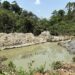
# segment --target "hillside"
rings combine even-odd
[[[64,6],[66,10],[66,11],[62,9],[58,10],[59,11],[55,10],[54,10],[51,17],[49,17],[51,18],[47,20],[46,18],[41,19],[31,12],[27,12],[29,11],[23,9],[18,5],[16,1],[15,1],[11,3],[7,2],[9,1],[5,1],[1,3],[0,1],[0,32],[8,33],[12,33],[16,32],[21,33],[30,33],[30,32],[34,34],[35,35],[39,35],[41,32],[46,31],[51,31],[49,32],[53,35],[75,35],[75,2],[70,2],[65,5],[67,6]]]

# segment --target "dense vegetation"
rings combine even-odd
[[[10,33],[13,32],[21,32],[25,33],[30,32],[34,33],[36,35],[40,34],[42,31],[46,30],[51,31],[49,32],[53,35],[75,35],[75,2],[70,2],[66,5],[65,10],[66,8],[66,11],[62,9],[57,11],[58,10],[53,11],[52,15],[48,21],[46,18],[41,19],[36,16],[36,15],[31,12],[29,12],[25,10],[24,10],[14,1],[11,3],[7,2],[9,1],[3,1],[5,2],[0,2],[0,32]]]

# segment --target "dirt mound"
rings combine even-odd
[[[75,64],[63,64],[63,67],[62,68],[57,70],[57,71],[59,74],[60,75],[75,75]]]

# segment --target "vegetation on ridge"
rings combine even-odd
[[[0,32],[10,33],[13,32],[21,32],[25,33],[30,32],[34,33],[36,35],[40,34],[41,32],[46,30],[51,31],[49,32],[53,35],[75,35],[75,2],[69,2],[65,7],[65,9],[67,9],[66,11],[62,9],[61,9],[57,11],[58,10],[53,11],[51,18],[48,20],[45,18],[41,19],[31,12],[29,12],[25,10],[24,10],[18,5],[16,1],[14,1],[11,3],[7,2],[9,1],[3,1],[5,2],[0,2]]]

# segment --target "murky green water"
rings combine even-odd
[[[33,60],[33,64],[32,68],[36,68],[42,66],[40,65],[46,64],[45,67],[45,69],[47,69],[51,68],[52,63],[55,61],[60,61],[64,62],[62,61],[67,62],[71,62],[72,60],[72,55],[69,54],[65,48],[61,47],[55,43],[45,43],[43,44],[35,45],[35,48],[32,46],[31,45],[29,49],[36,49],[34,52],[30,53],[26,54],[28,53],[24,53],[19,55],[14,59],[13,60],[14,63],[17,67],[18,68],[22,67],[23,68],[26,70],[28,70],[28,66],[30,62],[31,63]]]

